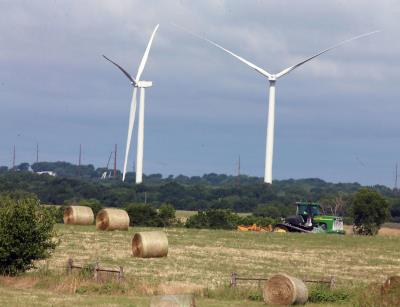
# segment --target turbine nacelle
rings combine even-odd
[[[139,81],[135,83],[134,86],[136,87],[143,88],[147,88],[151,87],[153,83],[151,82],[153,81]]]

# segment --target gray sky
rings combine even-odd
[[[35,1],[1,0],[0,5],[0,165],[11,165],[13,143],[17,148],[17,162],[34,162],[36,142],[40,143],[40,159],[48,161],[64,160],[77,163],[80,142],[84,147],[83,162],[104,167],[115,142],[119,147],[119,165],[121,169],[125,144],[131,88],[126,78],[100,56],[104,53],[124,66],[134,75],[152,30],[156,24],[161,23],[143,77],[154,82],[154,87],[146,92],[144,173],[200,175],[209,172],[234,174],[239,153],[242,161],[242,173],[263,176],[265,153],[265,136],[267,109],[267,83],[264,78],[222,51],[171,26],[174,22],[217,42],[271,72],[276,72],[342,40],[364,32],[380,29],[381,33],[348,44],[322,56],[279,80],[277,84],[276,129],[274,167],[274,179],[317,177],[325,180],[393,185],[395,162],[400,160],[400,113],[399,92],[400,42],[398,38],[400,27],[400,2],[393,0],[371,1],[362,0],[324,1],[317,0],[287,1],[240,0],[234,1],[212,0],[82,1]],[[133,168],[135,139],[129,167]]]

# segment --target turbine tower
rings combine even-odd
[[[133,87],[132,101],[131,102],[129,120],[126,149],[125,154],[123,173],[123,182],[125,179],[127,166],[131,141],[135,118],[137,102],[136,103],[137,90],[139,87],[140,93],[138,122],[138,137],[137,144],[136,167],[136,184],[142,183],[143,167],[143,154],[144,132],[144,119],[145,97],[145,88],[148,88],[152,86],[152,81],[144,81],[140,79],[147,61],[150,49],[155,35],[159,26],[158,23],[153,31],[139,66],[136,77],[134,79],[126,70],[116,63],[103,55],[104,58],[109,61],[122,71],[123,74],[130,80]]]
[[[287,68],[276,74],[272,74],[229,50],[214,42],[208,39],[195,34],[179,27],[179,28],[196,37],[206,41],[229,54],[267,78],[269,82],[269,100],[268,119],[266,135],[266,146],[265,169],[264,182],[272,185],[272,170],[273,154],[274,138],[275,104],[275,95],[276,81],[290,72],[315,58],[323,54],[344,44],[360,38],[368,36],[376,33],[380,31],[368,32],[343,41],[320,52],[294,65]]]

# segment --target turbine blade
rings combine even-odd
[[[172,24],[176,27],[195,37],[205,41],[209,43],[226,52],[236,58],[240,61],[252,68],[264,76],[269,78],[273,75],[269,73],[263,69],[254,64],[247,60],[239,56],[233,52],[210,40],[204,37],[202,37],[175,24]]]
[[[279,78],[287,74],[293,70],[308,62],[317,57],[329,51],[338,47],[342,46],[342,45],[355,40],[380,32],[381,31],[375,31],[371,32],[368,32],[343,41],[320,52],[296,64],[292,66],[285,69],[277,74],[276,73],[276,78]]]
[[[136,101],[137,91],[137,87],[134,87],[130,109],[129,122],[128,128],[127,141],[125,153],[124,165],[123,172],[123,176],[122,181],[126,180],[125,179],[126,172],[129,154],[130,147],[133,129],[134,125],[136,109],[136,105],[137,105]]]
[[[143,72],[145,65],[147,61],[150,49],[155,35],[158,28],[159,28],[159,24],[157,24],[151,36],[140,64],[139,67],[136,78],[135,80],[140,81],[140,78]]]
[[[102,55],[104,58],[113,64],[122,71],[127,78],[134,84],[136,84],[136,82],[128,72],[119,65],[104,55]]]

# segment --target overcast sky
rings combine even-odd
[[[355,41],[324,55],[277,81],[276,127],[273,178],[278,179],[318,177],[330,181],[393,185],[395,163],[400,160],[400,39],[400,2],[395,0],[368,1],[364,0],[338,1],[305,0],[295,1],[236,0],[232,1],[214,0],[78,1],[44,0],[38,1],[0,0],[0,165],[11,165],[13,143],[17,150],[16,162],[34,162],[37,141],[40,147],[40,160],[78,162],[79,143],[83,143],[83,162],[103,168],[116,142],[119,148],[118,167],[122,168],[131,95],[131,87],[127,79],[100,55],[105,54],[125,67],[134,75],[154,25],[161,23],[142,78],[153,81],[154,86],[146,92],[144,173],[199,175],[210,172],[232,174],[236,172],[237,160],[241,155],[242,173],[263,177],[265,154],[265,133],[267,122],[267,80],[232,57],[203,41],[193,37],[170,25],[176,23],[217,42],[270,72],[277,72],[323,49],[352,36],[379,29],[381,33]],[[134,138],[129,167],[133,168],[136,143]]]

